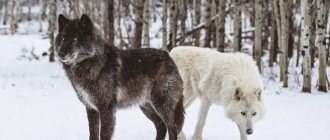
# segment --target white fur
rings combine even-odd
[[[209,108],[213,103],[215,104],[222,105],[225,109],[227,116],[236,123],[241,131],[241,139],[246,140],[247,139],[245,131],[250,128],[253,129],[253,123],[258,120],[261,119],[264,113],[264,107],[261,93],[260,98],[258,93],[262,91],[262,81],[258,69],[254,60],[248,55],[240,53],[220,53],[214,50],[204,48],[192,47],[175,47],[170,53],[170,55],[173,59],[178,67],[181,76],[184,82],[184,94],[185,98],[184,105],[186,109],[194,100],[198,96],[201,100],[201,105],[197,125],[195,130],[194,139],[198,140],[202,138],[202,133]],[[235,101],[235,90],[239,88],[241,92],[239,101]],[[242,111],[247,112],[246,116],[241,115]],[[179,137],[180,138],[184,139],[185,136],[181,133]],[[258,115],[252,116],[252,112],[257,112]]]
[[[75,89],[79,99],[81,100],[86,107],[94,109],[94,110],[98,110],[98,109],[94,103],[93,99],[86,90],[85,90],[80,86],[76,86]]]

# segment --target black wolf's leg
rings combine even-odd
[[[167,101],[163,103],[157,102],[153,103],[153,105],[158,114],[165,124],[167,128],[169,136],[169,140],[177,140],[177,134],[178,134],[175,122],[175,107],[176,103],[175,100],[164,99]],[[165,97],[157,97],[160,98],[167,98]],[[158,101],[160,101],[159,99]]]
[[[156,128],[157,132],[156,140],[163,140],[165,139],[167,130],[166,131],[166,126],[162,120],[158,115],[157,113],[149,103],[144,104],[146,105],[141,105],[140,107],[143,112],[154,124]]]
[[[99,125],[100,121],[99,114],[97,111],[92,109],[86,108],[89,124],[90,137],[89,140],[99,140],[99,132],[100,130]]]
[[[115,110],[114,105],[103,105],[102,108],[99,109],[101,124],[101,129],[100,134],[101,140],[111,140],[115,125]]]

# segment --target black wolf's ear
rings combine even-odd
[[[61,32],[64,27],[69,21],[64,15],[60,14],[58,18],[58,20],[59,32]]]
[[[241,100],[241,99],[243,95],[243,93],[241,89],[242,88],[236,87],[234,95],[234,100],[238,101]]]
[[[85,14],[83,14],[80,19],[79,23],[80,27],[81,27],[85,29],[92,29],[93,28],[93,24],[89,17]]]

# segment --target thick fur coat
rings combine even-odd
[[[154,49],[121,50],[113,46],[109,46],[99,35],[88,16],[82,15],[80,19],[68,20],[63,15],[59,15],[59,33],[56,38],[55,48],[59,59],[62,63],[65,71],[80,100],[86,107],[89,122],[90,140],[110,140],[114,130],[115,124],[115,113],[118,108],[128,107],[134,105],[139,105],[144,114],[154,123],[157,130],[157,140],[164,140],[168,129],[170,140],[176,140],[177,133],[181,131],[184,119],[183,98],[182,92],[183,88],[183,83],[175,64],[167,52]]]
[[[170,56],[172,57],[179,69],[179,72],[184,82],[184,105],[186,109],[198,96],[201,100],[201,106],[198,120],[194,136],[194,140],[198,140],[202,138],[202,133],[208,111],[211,105],[214,104],[222,105],[225,109],[227,116],[237,124],[240,130],[242,139],[247,140],[246,134],[252,134],[254,122],[262,118],[264,113],[264,108],[262,96],[262,86],[263,88],[262,80],[255,62],[250,56],[240,53],[221,53],[211,49],[194,47],[176,47],[170,52]],[[182,134],[179,136],[183,139],[185,136]]]

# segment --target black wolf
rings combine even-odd
[[[69,20],[60,14],[58,20],[59,28],[59,32],[56,37],[55,48],[59,59],[62,63],[65,71],[80,100],[86,107],[89,122],[90,140],[109,140],[113,134],[115,123],[115,113],[118,108],[124,108],[133,105],[139,105],[144,114],[153,122],[157,130],[157,135],[156,140],[164,140],[168,130],[170,140],[177,140],[177,133],[181,131],[184,120],[183,95],[182,96],[183,87],[183,83],[176,66],[172,59],[170,58],[168,53],[160,50],[152,49],[121,50],[113,46],[110,46],[101,38],[90,19],[87,15],[82,15],[80,19]]]

